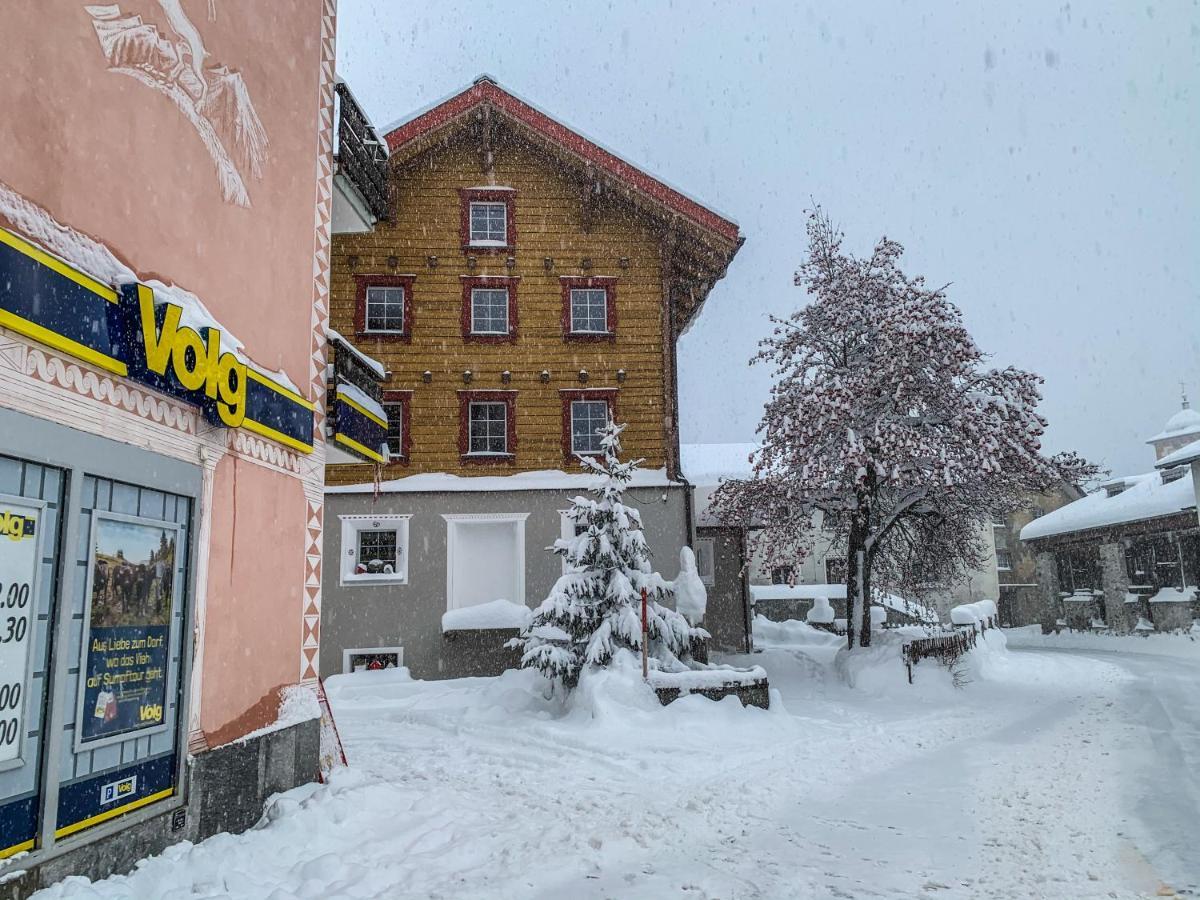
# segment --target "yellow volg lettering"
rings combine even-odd
[[[154,299],[152,290],[144,285],[138,283],[137,287],[143,343],[145,348],[147,367],[150,371],[163,376],[171,355],[182,310],[176,306],[167,304],[161,332],[156,328]]]
[[[207,376],[207,361],[203,339],[196,331],[186,327],[178,329],[172,351],[173,370],[180,383],[186,390],[195,391],[203,387]]]
[[[247,390],[246,366],[231,353],[226,353],[219,358],[217,384],[219,391],[217,410],[222,422],[229,427],[240,427],[245,419]]]
[[[220,370],[220,340],[221,334],[219,330],[214,328],[209,328],[206,335],[207,349],[205,393],[208,398],[214,400],[218,398]]]

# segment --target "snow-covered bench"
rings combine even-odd
[[[666,705],[687,694],[697,694],[713,700],[720,700],[727,696],[737,696],[744,705],[769,709],[769,685],[766,671],[757,665],[748,669],[738,669],[726,666],[714,666],[706,668],[675,672],[652,671],[649,680],[662,704]]]

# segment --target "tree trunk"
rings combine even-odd
[[[847,622],[847,647],[852,650],[860,644],[863,624],[863,578],[865,571],[865,543],[867,536],[867,518],[864,514],[856,513],[851,520],[847,546],[846,616]],[[869,631],[867,640],[869,644]]]
[[[859,644],[862,648],[870,646],[871,640],[871,567],[873,559],[873,554],[865,551],[861,555],[863,560],[860,581],[863,615]]]

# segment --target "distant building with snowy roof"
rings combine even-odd
[[[1186,630],[1200,614],[1200,522],[1197,516],[1197,484],[1200,479],[1200,414],[1190,408],[1185,394],[1182,409],[1170,418],[1160,433],[1146,441],[1155,448],[1155,469],[1149,473],[1111,478],[1084,497],[1026,525],[1020,535],[1036,555],[1043,627],[1123,631]]]

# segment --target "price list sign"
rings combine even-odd
[[[28,690],[36,595],[35,585],[41,562],[42,507],[12,498],[0,496],[0,767],[20,758],[22,737],[27,730],[25,696]]]

